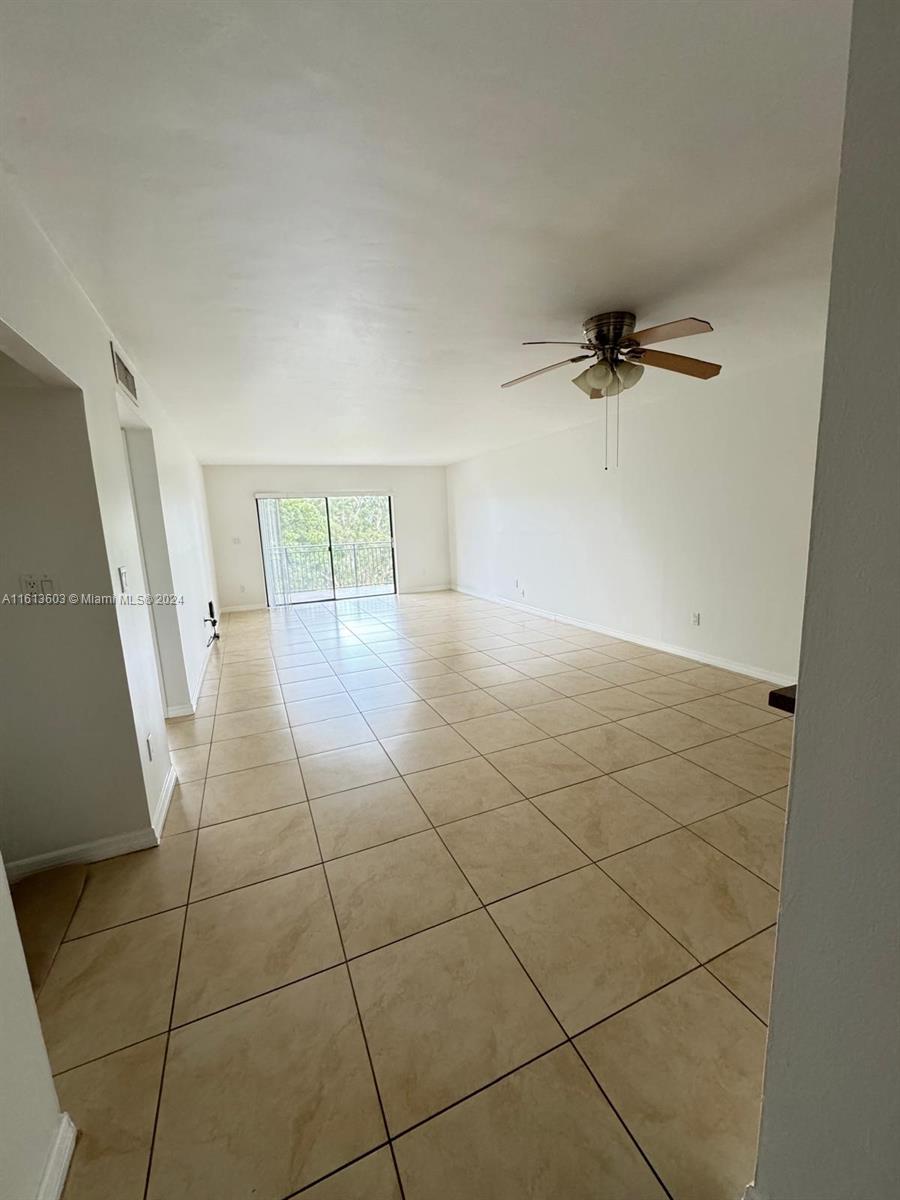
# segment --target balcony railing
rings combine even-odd
[[[276,604],[290,603],[305,599],[331,598],[332,592],[332,559],[333,563],[333,587],[335,595],[394,591],[393,557],[391,541],[377,543],[333,543],[330,554],[328,545],[288,545],[274,546],[269,548],[270,587],[274,594],[270,601]]]

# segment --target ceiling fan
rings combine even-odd
[[[571,381],[593,399],[616,395],[638,383],[647,365],[702,379],[716,377],[721,371],[720,365],[689,357],[649,348],[655,343],[712,331],[711,323],[697,318],[687,318],[635,331],[635,314],[624,311],[613,311],[589,318],[583,325],[583,341],[577,342],[533,341],[522,345],[560,345],[577,346],[586,352],[539,369],[503,383],[500,387],[507,388],[561,367],[594,358],[595,362]]]

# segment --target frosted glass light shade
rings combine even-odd
[[[640,364],[623,360],[617,363],[615,369],[621,386],[619,390],[626,390],[634,386],[641,378],[644,372],[644,367]]]
[[[617,362],[614,367],[605,361],[600,361],[579,374],[572,382],[590,397],[594,399],[609,395],[615,395],[634,386],[642,377],[644,368],[640,364],[623,361]]]
[[[614,378],[614,372],[607,362],[601,361],[594,364],[585,370],[574,379],[573,383],[589,396],[598,391],[602,395],[612,382]]]

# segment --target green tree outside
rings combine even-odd
[[[387,542],[391,538],[388,499],[383,496],[345,496],[329,498],[328,504],[331,522],[332,537],[334,544]],[[328,531],[324,498],[301,498],[278,499],[282,543],[287,546],[328,545]]]

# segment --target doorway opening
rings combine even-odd
[[[286,497],[258,497],[256,502],[268,606],[273,607],[292,604],[382,595],[397,593],[391,496],[368,494],[362,495]]]

